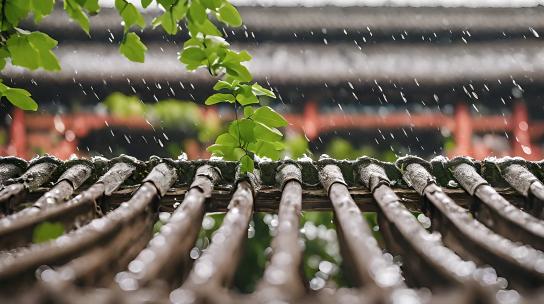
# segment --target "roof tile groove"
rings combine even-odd
[[[281,200],[278,212],[278,233],[271,245],[273,255],[270,260],[270,264],[267,268],[258,286],[256,294],[260,300],[269,301],[284,301],[288,302],[293,301],[305,294],[305,287],[297,267],[302,263],[302,250],[299,244],[299,229],[300,221],[299,217],[302,207],[302,189],[300,168],[292,163],[289,162],[278,168],[277,180],[282,190]]]
[[[382,234],[391,248],[395,248],[396,254],[415,255],[418,259],[409,259],[406,263],[408,279],[412,280],[421,285],[434,288],[450,284],[459,284],[472,293],[473,288],[479,297],[489,297],[493,284],[484,281],[478,273],[486,272],[486,268],[478,268],[474,262],[464,260],[442,243],[440,235],[436,233],[429,233],[402,204],[399,198],[389,186],[387,178],[384,174],[383,169],[375,164],[371,164],[366,166],[362,166],[360,172],[361,179],[384,181],[382,183],[374,183],[373,193],[380,210],[391,224],[391,228],[382,230]],[[421,268],[422,264],[427,265]]]
[[[380,249],[377,242],[373,236],[370,228],[367,222],[365,222],[359,209],[352,198],[344,181],[339,167],[333,164],[325,164],[320,171],[320,177],[323,186],[329,194],[330,200],[335,212],[339,229],[341,244],[345,249],[347,257],[354,265],[353,274],[357,284],[360,286],[365,285],[380,290],[382,297],[381,301],[387,302],[391,301],[391,293],[406,288],[404,284],[402,275],[399,266],[384,257]]]

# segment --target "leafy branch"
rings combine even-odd
[[[255,156],[277,159],[284,148],[283,136],[278,128],[288,125],[287,121],[270,107],[261,107],[259,97],[275,98],[275,94],[257,83],[251,83],[253,78],[250,72],[242,63],[251,60],[250,54],[244,50],[238,52],[231,49],[229,43],[224,40],[222,33],[209,18],[213,16],[226,26],[238,27],[242,25],[242,19],[236,8],[227,0],[139,0],[142,7],[146,8],[154,2],[163,9],[163,13],[152,21],[153,28],[162,27],[165,32],[171,35],[177,34],[180,29],[180,23],[184,22],[191,38],[185,41],[178,59],[190,70],[205,68],[211,76],[219,78],[214,88],[217,93],[206,99],[205,104],[229,103],[233,105],[236,118],[229,125],[227,132],[220,135],[208,150],[215,155],[221,156],[227,160],[240,160],[242,173],[253,171]],[[42,32],[29,32],[18,28],[19,23],[33,13],[36,24],[53,11],[55,0],[2,0],[0,18],[0,70],[9,58],[12,64],[33,70],[40,68],[50,71],[60,71],[58,59],[51,50],[56,47],[57,41]],[[122,19],[124,28],[123,37],[119,47],[120,53],[131,61],[144,62],[147,48],[133,28],[138,28],[142,30],[146,27],[146,21],[135,5],[128,0],[115,0],[115,7]],[[88,15],[99,14],[100,8],[97,0],[64,0],[64,9],[70,18],[79,25],[86,34],[90,36],[90,24]],[[0,82],[0,97],[5,97],[14,105],[27,110],[37,110],[37,104],[26,90],[8,87]],[[244,112],[239,119],[239,108]]]

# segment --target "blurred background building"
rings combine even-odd
[[[544,104],[541,92],[544,87],[544,26],[543,9],[537,1],[459,1],[376,0],[358,1],[260,1],[234,0],[246,24],[240,29],[222,28],[235,49],[247,49],[254,57],[248,66],[257,81],[272,87],[279,98],[269,104],[286,116],[290,123],[286,131],[288,153],[296,157],[304,153],[328,153],[337,158],[353,158],[362,153],[386,159],[407,153],[428,157],[436,155],[470,155],[474,157],[513,155],[533,159],[542,159],[544,144]],[[60,8],[42,21],[38,28],[60,41],[56,51],[62,66],[61,73],[33,72],[8,66],[2,74],[6,82],[28,89],[40,104],[38,113],[23,112],[1,102],[0,153],[28,157],[49,152],[60,157],[102,155],[110,157],[124,152],[144,159],[150,155],[177,156],[182,149],[192,158],[208,157],[204,149],[234,113],[230,107],[202,107],[203,100],[211,94],[214,81],[205,71],[187,72],[176,57],[187,35],[185,31],[176,36],[169,36],[160,29],[146,28],[141,35],[149,48],[145,64],[129,62],[117,50],[122,34],[121,19],[111,7],[112,1],[102,1],[105,6],[100,14],[91,18],[91,38],[69,20]],[[155,7],[144,11],[148,20],[159,14]]]

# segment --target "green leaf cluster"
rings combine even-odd
[[[239,104],[243,109],[243,118],[237,119],[230,124],[227,132],[219,136],[214,144],[207,149],[212,153],[221,156],[228,160],[240,160],[242,172],[251,172],[254,168],[254,156],[265,157],[273,159],[278,159],[282,150],[284,149],[284,145],[282,141],[283,135],[277,128],[287,126],[287,121],[283,117],[271,108],[267,106],[255,108],[253,105],[259,104],[258,96],[267,96],[275,99],[275,94],[271,91],[262,87],[258,83],[250,84],[241,82],[237,78],[230,82],[222,80],[218,81],[214,88],[218,93],[211,95],[205,102],[206,105],[212,105],[220,103],[229,103],[235,105],[235,112]]]
[[[33,70],[40,68],[40,67],[50,71],[57,71],[61,69],[57,58],[51,50],[57,45],[57,41],[42,32],[30,32],[19,31],[10,36],[6,43],[6,47],[10,54],[12,64],[27,68]]]
[[[278,113],[268,106],[260,107],[256,109],[251,106],[244,106],[244,117],[231,122],[227,132],[219,136],[213,145],[208,148],[211,153],[221,156],[228,160],[241,160],[241,172],[251,172],[254,168],[254,156],[265,157],[272,159],[278,159],[284,147],[283,139],[283,135],[277,128],[287,126],[287,121]]]
[[[236,102],[242,106],[246,106],[259,103],[258,96],[266,96],[271,98],[275,98],[275,94],[271,91],[262,87],[258,83],[254,83],[253,85],[242,83],[238,80],[234,80],[230,82],[219,80],[214,87],[214,90],[222,92],[211,95],[211,96],[206,99],[205,104],[207,105],[211,105],[224,102],[232,103]]]
[[[171,35],[175,35],[179,29],[178,25],[181,20],[186,16],[189,6],[188,0],[157,0],[158,4],[165,10],[163,14],[157,17],[152,21],[153,27],[161,26],[165,32]],[[145,8],[147,3],[142,0],[142,4]]]
[[[209,14],[213,14],[219,21],[228,26],[239,26],[243,23],[240,15],[236,8],[226,0],[191,0],[190,5],[188,9],[187,24],[190,34],[194,37],[198,35],[198,34],[216,36],[222,36],[221,33],[214,24],[209,19]]]
[[[186,16],[187,27],[191,38],[186,41],[178,58],[190,71],[205,67],[212,76],[221,76],[224,80],[219,80],[213,89],[218,92],[204,100],[206,105],[213,105],[221,103],[232,104],[236,113],[240,105],[243,109],[244,117],[233,121],[229,126],[228,131],[217,138],[215,144],[209,147],[208,151],[229,160],[239,160],[242,173],[253,171],[255,156],[277,159],[284,148],[282,140],[283,134],[277,129],[286,125],[287,121],[270,107],[254,107],[260,104],[259,96],[266,96],[274,99],[276,94],[256,83],[250,84],[253,78],[250,72],[242,63],[251,60],[251,56],[246,50],[238,51],[231,50],[229,44],[222,38],[222,34],[209,19],[209,15],[213,14],[221,22],[228,26],[239,26],[243,23],[241,17],[235,7],[225,0],[193,0],[182,4],[187,5]],[[177,33],[177,28],[167,28],[161,20],[162,25],[166,32]],[[164,0],[175,6],[181,2]],[[164,14],[159,16],[156,20],[164,17],[170,11],[166,9]]]
[[[52,51],[57,45],[57,41],[42,32],[29,32],[19,28],[19,23],[33,13],[35,22],[39,22],[43,17],[51,13],[54,5],[54,0],[6,0],[0,2],[0,71],[4,68],[7,62],[11,61],[12,64],[33,70],[40,68],[51,71],[57,71],[61,69],[57,58]],[[10,103],[22,109],[35,111],[37,108],[37,103],[31,98],[31,94],[26,90],[15,88],[11,88],[4,84],[0,81],[0,97],[5,97]]]
[[[0,2],[0,8],[1,12],[0,17],[0,27],[1,31],[9,31],[18,26],[20,22],[26,18],[30,12],[32,12],[36,15],[34,16],[41,15],[43,11],[47,11],[47,3],[43,3],[41,6],[40,3],[34,3],[37,1],[25,0],[6,0]],[[41,17],[37,18],[41,20]]]
[[[43,17],[49,15],[52,11],[54,7],[55,1],[53,0],[31,0],[30,3],[30,10],[33,12],[34,16],[35,22],[40,22]]]
[[[136,7],[131,3],[126,0],[115,0],[115,7],[123,21],[122,23],[124,27],[124,34],[119,49],[121,54],[131,61],[143,63],[145,60],[145,55],[147,48],[136,33],[128,31],[133,27],[139,27],[140,29],[144,29],[146,25],[145,19]],[[150,1],[147,5],[151,3]]]
[[[179,56],[179,60],[186,65],[187,70],[195,70],[202,67],[207,68],[211,75],[215,76],[220,75],[227,75],[230,80],[237,80],[241,82],[248,82],[253,79],[249,71],[242,63],[251,60],[251,56],[248,52],[244,50],[237,52],[229,49],[229,45],[222,37],[214,36],[207,36],[199,35],[189,39],[184,43],[184,47]]]
[[[213,16],[221,25],[238,27],[242,25],[242,19],[237,9],[227,0],[140,0],[141,5],[146,8],[154,2],[164,11],[152,21],[153,28],[160,27],[168,34],[175,35],[180,29],[180,23],[184,21],[190,37],[184,44],[178,59],[190,70],[205,68],[213,76],[222,77],[213,88],[218,92],[206,99],[205,105],[224,103],[232,104],[237,118],[228,126],[228,131],[217,138],[215,143],[208,150],[229,160],[239,160],[241,164],[241,172],[245,173],[253,170],[255,156],[277,159],[284,148],[283,136],[279,129],[287,124],[286,119],[269,107],[259,107],[261,96],[275,98],[275,94],[257,83],[250,83],[254,77],[243,63],[252,59],[246,50],[236,51],[232,50],[215,23],[209,18]],[[50,71],[60,71],[60,65],[53,51],[58,42],[42,32],[28,32],[19,28],[19,23],[30,15],[34,15],[34,21],[38,22],[51,13],[56,0],[2,0],[0,4],[0,28],[2,35],[0,42],[0,71],[9,59],[12,64],[33,70],[40,68]],[[143,30],[146,26],[146,21],[135,5],[127,0],[115,0],[115,7],[121,17],[124,28],[124,35],[119,47],[119,52],[131,61],[144,62],[147,48],[134,29]],[[89,15],[97,14],[100,10],[98,0],[64,0],[64,9],[70,18],[80,26],[85,33],[90,34]],[[26,110],[37,110],[37,104],[26,90],[8,87],[0,82],[0,95],[16,106]],[[243,111],[243,117],[238,119],[239,106]]]

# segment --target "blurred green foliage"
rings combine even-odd
[[[301,273],[309,289],[317,290],[326,286],[343,287],[352,287],[348,282],[341,255],[334,220],[334,213],[325,211],[314,211],[310,212],[303,212],[301,216],[299,239],[303,257]],[[233,287],[241,293],[250,293],[254,291],[257,284],[262,277],[272,251],[270,247],[273,238],[276,234],[279,223],[277,214],[267,213],[254,213],[248,229],[248,233],[233,282]],[[209,245],[215,231],[221,226],[225,213],[209,213],[203,219],[202,228],[191,254],[192,259],[198,259]],[[370,212],[363,215],[377,238],[381,243],[381,237],[377,228],[376,213]]]
[[[293,159],[297,159],[305,155],[311,155],[309,147],[308,141],[304,135],[300,134],[293,134],[285,139],[285,155],[286,155]]]
[[[245,242],[244,251],[241,255],[241,259],[234,277],[234,285],[236,289],[243,293],[249,293],[255,290],[256,284],[263,275],[271,250],[269,247],[271,245],[272,235],[271,237],[273,227],[270,219],[271,215],[263,213],[254,213],[248,229],[248,237]]]
[[[144,117],[153,123],[160,123],[168,127],[186,129],[195,129],[204,122],[203,118],[198,105],[192,102],[173,99],[165,99],[152,104],[145,103],[136,96],[129,96],[116,92],[108,96],[103,103],[111,114],[115,116],[124,118],[139,117]]]
[[[397,157],[394,152],[390,150],[384,151],[379,151],[370,146],[361,147],[357,149],[348,141],[342,138],[334,138],[327,146],[326,153],[333,158],[340,159],[356,159],[361,156],[367,156],[375,158],[380,160],[394,162]]]
[[[193,102],[170,99],[161,100],[155,103],[144,103],[141,99],[136,96],[129,96],[116,92],[107,97],[103,102],[103,104],[111,115],[122,118],[143,117],[155,126],[160,125],[174,129],[179,129],[189,132],[195,132],[200,143],[208,143],[212,141],[222,132],[226,129],[226,125],[215,115],[204,116],[199,106]],[[292,134],[285,142],[285,149],[282,155],[287,155],[292,158],[298,158],[306,154],[310,154],[307,138],[300,134]],[[183,149],[182,144],[170,143],[166,147],[170,155],[174,157],[180,154]]]
[[[310,212],[303,212],[301,219],[301,237],[304,241],[303,264],[303,273],[310,289],[317,290],[322,288],[326,285],[336,287],[345,287],[349,286],[346,278],[342,269],[342,259],[335,226],[333,212],[321,212],[314,211]]]
[[[454,151],[456,146],[455,141],[452,136],[449,136],[444,138],[444,152],[452,152]]]
[[[36,226],[33,230],[33,243],[40,243],[55,239],[60,236],[64,234],[64,227],[62,223],[58,222],[43,222]]]
[[[7,131],[4,129],[0,129],[0,145],[6,145],[8,141]]]
[[[175,99],[169,99],[161,100],[155,103],[144,103],[141,99],[136,96],[128,96],[117,92],[108,96],[103,103],[109,113],[117,117],[125,118],[138,117],[143,117],[149,121],[152,125],[160,125],[174,129],[180,129],[188,132],[195,131],[198,135],[198,139],[202,142],[209,142],[217,137],[217,136],[223,129],[221,122],[217,117],[204,117],[198,105],[190,101],[183,101]],[[177,156],[181,150],[181,145],[172,144],[167,147],[172,156]]]
[[[125,118],[136,117],[138,116],[143,117],[146,112],[146,105],[136,96],[127,96],[119,92],[115,92],[110,95],[103,101],[103,105],[105,105],[109,112],[115,116]]]

